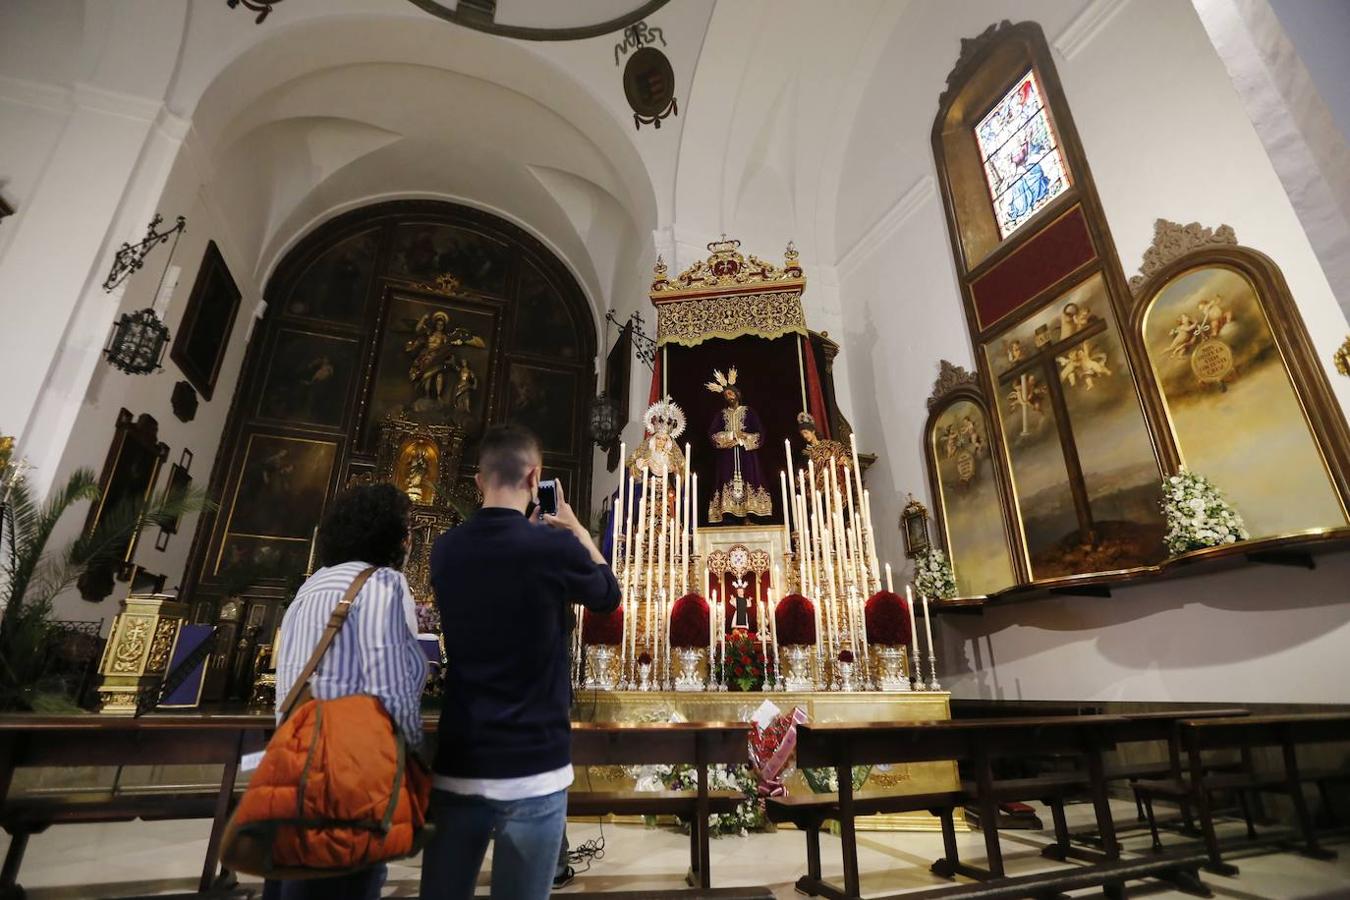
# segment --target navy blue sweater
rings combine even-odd
[[[435,772],[461,778],[513,778],[549,772],[570,764],[570,676],[567,641],[568,603],[578,603],[599,613],[611,612],[620,604],[620,589],[608,565],[597,565],[574,535],[560,529],[531,523],[516,510],[488,507],[440,537],[432,550],[430,578],[440,612],[447,659],[444,703],[439,725]]]

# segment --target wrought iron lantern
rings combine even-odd
[[[123,314],[115,324],[103,353],[113,366],[129,374],[148,374],[160,369],[169,338],[169,329],[151,307]]]

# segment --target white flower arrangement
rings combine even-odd
[[[1162,481],[1162,509],[1168,525],[1165,541],[1169,552],[1174,555],[1197,549],[1235,543],[1250,537],[1242,518],[1213,483],[1203,476],[1183,469]]]
[[[761,830],[765,824],[765,817],[756,795],[757,783],[755,775],[748,765],[713,765],[708,770],[708,786],[711,791],[738,791],[747,795],[747,799],[738,805],[733,813],[709,815],[710,834],[714,837],[733,835],[744,836],[751,830]],[[653,765],[643,767],[635,786],[637,791],[693,791],[697,789],[697,773],[692,765]],[[655,820],[648,816],[648,824],[654,824]]]
[[[939,549],[932,549],[919,555],[915,560],[914,587],[919,596],[935,600],[947,599],[956,595],[956,583],[952,568],[943,551]]]

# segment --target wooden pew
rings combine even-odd
[[[1232,790],[1241,795],[1250,792],[1275,792],[1285,794],[1291,801],[1304,846],[1304,854],[1322,860],[1336,855],[1320,846],[1302,787],[1309,782],[1324,786],[1328,781],[1350,778],[1350,770],[1309,771],[1299,768],[1296,747],[1307,744],[1350,742],[1350,713],[1318,713],[1187,720],[1179,724],[1181,743],[1188,756],[1186,773],[1173,778],[1139,781],[1135,787],[1145,805],[1153,835],[1155,850],[1160,847],[1152,802],[1156,797],[1190,803],[1197,810],[1208,860],[1205,870],[1226,875],[1237,874],[1237,867],[1224,863],[1213,820],[1211,797],[1215,791]],[[1213,771],[1205,765],[1205,752],[1237,749],[1249,761],[1252,749],[1277,746],[1282,751],[1282,771],[1260,771],[1248,764],[1242,772]],[[1256,837],[1249,814],[1247,820],[1249,838]]]
[[[572,764],[582,766],[691,764],[696,770],[697,791],[587,791],[575,782],[568,795],[568,814],[575,816],[632,815],[676,815],[690,820],[690,886],[711,888],[709,815],[730,813],[747,798],[739,792],[711,791],[708,786],[708,766],[720,764],[745,765],[748,761],[749,724],[743,723],[662,723],[648,724],[576,723],[572,731]]]
[[[984,828],[988,871],[960,863],[952,812],[955,806],[976,803],[984,822],[996,822],[998,804],[1013,800],[1044,799],[1084,785],[1092,797],[1106,860],[1120,857],[1107,800],[1103,753],[1111,747],[1111,729],[1126,721],[1119,716],[1063,716],[911,723],[833,724],[799,726],[797,751],[799,768],[834,767],[838,773],[839,793],[770,798],[767,805],[770,820],[793,823],[807,832],[808,873],[796,885],[800,892],[837,898],[855,898],[860,895],[855,818],[859,815],[927,810],[941,819],[945,854],[932,868],[939,875],[962,874],[979,879],[1003,878],[1004,869],[997,828]],[[902,795],[852,791],[851,772],[854,765],[918,763],[941,760],[968,761],[976,780],[958,790],[922,795]],[[1084,760],[1084,771],[1027,779],[995,779],[993,769],[995,759],[1071,754]],[[843,890],[822,880],[818,834],[825,820],[840,822],[845,884]]]
[[[1180,777],[1184,770],[1179,733],[1179,722],[1192,719],[1245,717],[1249,715],[1249,710],[1234,707],[1213,709],[1186,709],[1122,714],[1126,721],[1113,729],[1113,739],[1118,752],[1123,745],[1138,743],[1161,743],[1166,745],[1166,760],[1132,763],[1108,763],[1104,769],[1107,782],[1126,781],[1132,789],[1139,780]],[[1142,800],[1135,793],[1138,822],[1147,823],[1148,819]],[[1073,838],[1091,844],[1100,844],[1100,839],[1086,833],[1075,834]],[[1056,829],[1056,848],[1067,848],[1067,838]],[[1190,825],[1189,805],[1183,804],[1181,811],[1189,829]],[[1057,813],[1056,826],[1062,822],[1062,813]]]
[[[190,818],[212,818],[213,822],[199,887],[207,891],[217,875],[221,837],[231,809],[240,756],[261,749],[275,724],[271,715],[217,715],[197,714],[153,714],[138,718],[84,714],[49,716],[16,714],[0,715],[0,823],[13,837],[0,874],[0,893],[16,893],[17,876],[29,837],[54,824]],[[16,768],[120,766],[130,765],[223,765],[221,786],[182,792],[107,789],[75,792],[37,792],[10,799],[9,791]]]

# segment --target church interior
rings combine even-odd
[[[0,898],[261,897],[262,878],[230,866],[228,822],[276,725],[279,626],[316,563],[319,527],[335,498],[354,485],[393,484],[412,508],[406,575],[428,673],[422,708],[433,736],[449,665],[430,577],[432,544],[475,515],[478,444],[493,424],[523,424],[539,437],[544,470],[601,546],[622,593],[613,614],[578,613],[567,637],[575,776],[568,798],[569,873],[554,892],[659,897],[1350,897],[1350,113],[1350,4],[1302,0],[4,0],[0,19]],[[421,856],[390,862],[383,897],[417,897]]]

